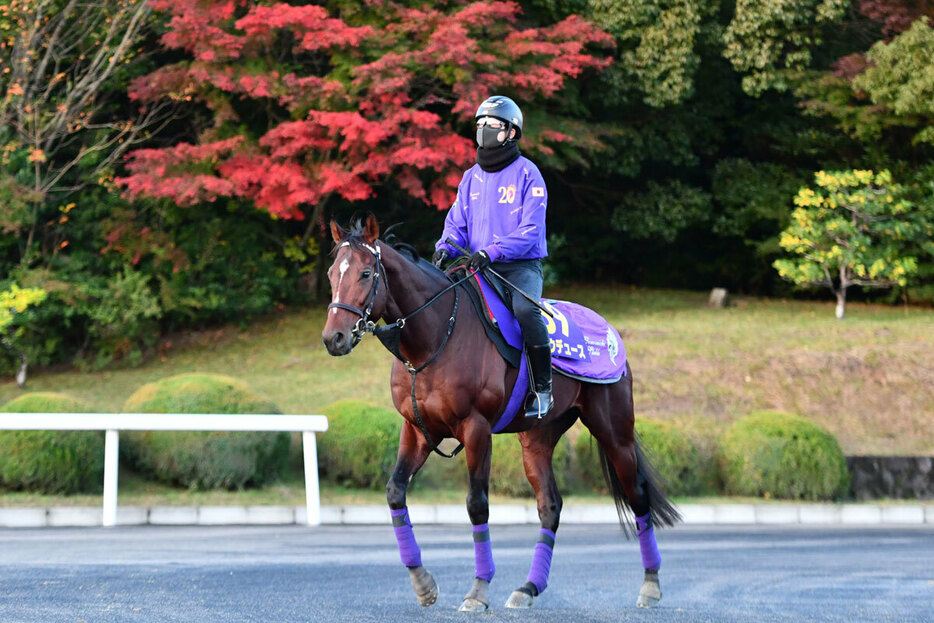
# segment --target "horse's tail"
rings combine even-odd
[[[680,514],[664,493],[659,484],[660,478],[641,448],[637,434],[634,443],[637,467],[637,481],[648,503],[654,526],[673,526],[682,519]],[[601,446],[598,444],[601,467],[608,487],[613,496],[621,526],[628,537],[635,533],[635,527],[632,506],[626,496],[613,464]]]

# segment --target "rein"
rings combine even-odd
[[[465,446],[461,443],[450,455],[443,452],[433,440],[419,413],[415,392],[417,373],[425,369],[437,359],[444,349],[453,331],[459,304],[459,293],[456,289],[462,282],[455,282],[443,289],[414,311],[390,324],[378,326],[370,318],[378,288],[380,275],[382,271],[381,251],[377,241],[375,247],[365,246],[376,258],[376,270],[374,281],[365,303],[364,310],[339,302],[330,302],[328,309],[341,308],[361,316],[352,330],[354,348],[368,332],[376,336],[386,349],[400,361],[412,376],[411,397],[414,417],[431,450],[446,458],[454,458]],[[452,289],[455,289],[455,299],[447,330],[439,347],[425,363],[417,367],[401,354],[401,332],[408,320],[425,310]]]

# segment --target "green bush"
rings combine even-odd
[[[398,443],[403,421],[397,411],[354,400],[344,400],[325,407],[322,411],[329,419],[329,429],[319,440],[320,470],[323,479],[334,484],[382,491],[391,475],[397,459]],[[490,488],[492,493],[530,498],[534,493],[525,476],[521,454],[521,448],[516,435],[493,435],[493,451]],[[469,483],[464,451],[451,460],[432,454],[410,484],[409,489],[465,489]],[[555,449],[554,462],[559,487],[563,486],[570,458],[570,446],[563,438]]]
[[[588,430],[581,425],[577,424],[581,428],[573,444],[572,467],[572,488],[581,491],[593,491],[607,494],[607,489],[602,472],[598,449],[598,444]]]
[[[286,466],[289,449],[289,434],[284,432],[190,432],[146,431],[125,433],[122,445],[123,455],[131,466],[148,476],[164,482],[194,488],[221,488],[236,489],[248,486],[260,486],[276,479]],[[281,413],[275,404],[259,396],[244,383],[234,378],[208,374],[183,374],[145,385],[137,390],[124,404],[123,410],[128,413],[207,413],[246,414]]]
[[[322,412],[329,420],[328,431],[319,438],[319,463],[322,477],[328,481],[340,485],[375,490],[384,489],[395,465],[401,428],[403,420],[396,411],[354,400],[343,400],[325,407]]]
[[[696,453],[696,485],[687,491],[683,495],[712,495],[718,493],[720,484],[717,463],[717,449],[724,427],[708,416],[697,415],[693,416],[675,416],[667,421],[689,439]]]
[[[322,412],[329,417],[329,430],[319,438],[320,471],[323,479],[337,485],[383,491],[392,473],[397,459],[400,432],[404,421],[397,411],[354,400],[342,400],[325,407]],[[450,460],[432,452],[425,464],[411,481],[407,490],[454,488],[466,488],[468,480],[464,451]]]
[[[705,459],[695,442],[676,425],[672,423],[643,418],[637,418],[635,425],[640,441],[640,446],[658,474],[664,492],[673,495],[696,495],[708,491],[713,480],[713,462]],[[588,431],[582,429],[574,446],[574,480],[582,488],[604,492],[606,488],[598,454],[598,445]]]
[[[777,412],[759,412],[738,420],[727,430],[722,439],[718,456],[725,492],[729,494],[788,499],[830,500],[840,497],[848,488],[849,476],[842,451],[836,439],[822,427],[801,417]]]
[[[6,488],[52,494],[95,493],[102,490],[104,455],[104,433],[100,431],[0,431],[0,485]],[[55,393],[31,393],[22,395],[0,407],[0,411],[8,413],[79,413],[90,411],[85,404],[66,395]]]
[[[526,476],[522,456],[522,448],[517,436],[513,434],[493,435],[493,452],[490,482],[490,492],[497,494],[515,497],[534,497],[534,492]],[[566,437],[562,437],[558,442],[555,448],[552,461],[559,491],[565,491],[568,481],[567,477],[569,470],[571,453],[570,444]]]

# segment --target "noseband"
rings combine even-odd
[[[328,311],[334,308],[344,309],[353,313],[360,317],[351,331],[353,339],[352,347],[356,347],[367,332],[372,333],[376,328],[376,323],[369,319],[378,290],[379,280],[382,272],[381,251],[378,240],[373,248],[368,245],[364,245],[376,258],[376,270],[370,290],[362,309],[340,302],[333,302],[328,305]],[[350,242],[343,242],[340,246],[349,246]]]

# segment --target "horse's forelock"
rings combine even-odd
[[[362,234],[352,231],[346,234],[340,241],[334,245],[330,253],[331,257],[336,257],[339,249],[345,246],[349,246],[353,250],[367,250],[373,248],[365,239]]]

